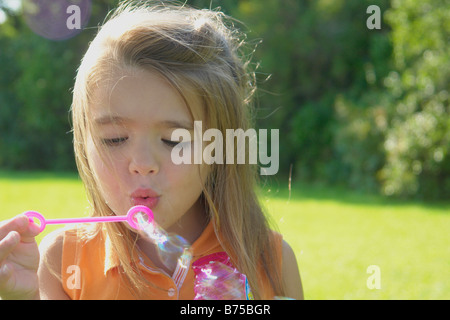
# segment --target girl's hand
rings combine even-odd
[[[25,215],[19,215],[9,220],[0,222],[0,298],[5,299],[39,299],[39,290],[37,272],[39,264],[39,251],[35,238],[39,233],[39,227],[30,221]]]

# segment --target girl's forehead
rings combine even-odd
[[[98,81],[93,93],[91,103],[89,107],[92,119],[109,117],[121,117],[129,119],[134,119],[138,122],[148,120],[169,120],[174,118],[191,122],[202,119],[202,112],[201,101],[193,90],[185,90],[182,95],[165,77],[154,71],[142,70],[135,68],[119,68],[110,72],[100,81]]]

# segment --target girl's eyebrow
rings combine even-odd
[[[132,123],[135,121],[134,120],[127,118],[124,117],[107,115],[108,116],[102,116],[94,119],[94,121],[97,125],[120,124],[128,123]],[[176,120],[166,120],[162,121],[157,124],[158,126],[170,129],[175,128],[183,128],[189,130],[193,130],[193,125],[190,121]]]
[[[170,129],[175,128],[181,128],[189,130],[193,130],[193,123],[186,121],[170,120],[160,121],[160,125]]]
[[[105,116],[102,116],[94,119],[94,122],[99,125],[116,124],[120,124],[128,122],[133,122],[131,119],[118,116],[114,116],[109,115]]]

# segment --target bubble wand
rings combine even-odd
[[[138,223],[137,219],[137,215],[141,214],[148,217],[146,223],[150,223],[153,222],[154,218],[153,212],[146,206],[134,206],[128,211],[127,215],[121,216],[106,216],[90,217],[72,218],[50,219],[45,219],[41,213],[34,211],[28,211],[23,213],[29,218],[30,222],[34,222],[35,217],[40,223],[39,227],[41,232],[45,229],[46,225],[53,224],[62,224],[83,223],[116,222],[126,222],[133,228],[138,230],[142,230],[142,225]]]
[[[170,269],[174,269],[179,264],[181,268],[188,270],[192,256],[190,250],[190,245],[183,237],[173,234],[169,234],[162,229],[154,220],[154,213],[146,206],[139,205],[131,208],[125,216],[106,216],[90,217],[74,218],[46,219],[41,213],[34,211],[23,212],[29,219],[32,223],[36,218],[39,222],[40,233],[44,230],[47,225],[52,224],[90,223],[109,222],[127,222],[132,228],[143,231],[157,247],[157,251],[164,265]]]

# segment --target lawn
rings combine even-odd
[[[275,224],[296,253],[302,279],[306,299],[450,299],[450,203],[429,204],[407,201],[390,201],[378,196],[363,194],[335,188],[315,186],[295,185],[289,191],[286,184],[272,182],[272,186],[261,187],[260,197]],[[74,174],[24,173],[10,173],[0,172],[0,220],[4,220],[27,210],[39,211],[49,218],[82,216],[86,214],[87,203],[81,181]],[[38,238],[39,242],[43,236],[58,227],[49,225]],[[379,289],[370,285],[375,278],[379,280]],[[376,273],[367,270],[369,266],[374,266]]]

